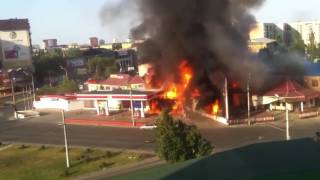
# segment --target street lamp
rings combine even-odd
[[[248,76],[247,87],[247,106],[248,110],[247,108],[247,113],[248,121],[249,125],[251,125],[250,112],[250,85],[251,75],[250,72]]]
[[[287,106],[287,102],[286,102],[285,98],[282,98],[284,103],[285,103],[285,110],[286,124],[286,139],[287,141],[290,140],[289,127],[289,114]],[[278,98],[278,102],[280,100],[280,96],[278,94],[274,94],[276,95],[274,96]]]
[[[60,67],[59,65],[60,69],[65,71],[65,76],[67,80],[68,78],[68,73],[66,68],[60,65]]]
[[[12,77],[10,73],[13,72],[13,69],[11,69],[7,71],[9,73],[9,77],[11,85],[12,101],[12,105],[14,112],[14,117],[15,119],[19,118],[17,116],[17,110],[16,103],[15,94],[14,85],[15,77]]]
[[[132,126],[134,127],[135,126],[134,113],[133,105],[132,94],[132,87],[130,83],[129,87],[130,93],[130,99],[131,113]]]
[[[61,109],[62,118],[62,122],[64,134],[65,151],[66,157],[66,165],[68,169],[70,167],[69,154],[68,148],[67,135],[65,120],[65,116],[64,111],[65,110]]]
[[[32,95],[33,101],[35,101],[35,91],[34,78],[33,74],[29,72],[27,72],[24,70],[21,71],[27,76],[31,76],[32,91],[31,93]]]

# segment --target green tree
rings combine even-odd
[[[307,46],[307,52],[311,60],[315,60],[313,59],[317,58],[317,47],[315,43],[315,36],[314,32],[311,32],[309,35],[309,44]]]
[[[65,66],[66,63],[64,58],[57,53],[40,53],[42,54],[33,57],[33,64],[35,68],[35,77],[38,83],[43,83],[45,78],[51,76],[56,76],[62,73],[64,73],[63,72],[60,67],[61,66]]]
[[[208,155],[212,152],[212,147],[210,143],[205,139],[201,135],[195,126],[186,125],[180,120],[175,121],[172,116],[170,116],[168,112],[164,111],[161,115],[159,120],[157,121],[156,136],[156,140],[158,144],[156,151],[159,157],[166,160],[170,162],[177,162],[200,157]]]
[[[65,52],[65,57],[68,58],[74,58],[81,57],[83,55],[81,50],[78,48],[70,48],[66,51]]]
[[[78,86],[76,82],[70,79],[66,78],[64,78],[64,79],[60,85],[58,87],[57,91],[60,93],[73,93],[78,91]]]
[[[96,56],[90,59],[89,60],[88,65],[88,69],[91,74],[92,74],[93,78],[98,79],[104,78],[108,76],[113,73],[117,73],[118,72],[118,68],[115,61],[115,58],[107,57]]]
[[[78,91],[78,86],[76,82],[72,80],[64,78],[64,79],[58,86],[52,87],[48,85],[45,85],[40,88],[37,92],[37,95],[56,94],[62,94],[69,93],[73,93]]]
[[[294,51],[299,53],[301,54],[305,54],[305,51],[306,47],[304,42],[300,34],[296,32],[294,32],[293,35],[293,42],[289,48],[290,51]]]

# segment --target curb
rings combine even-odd
[[[130,164],[124,166],[116,167],[104,170],[93,172],[83,175],[79,177],[75,177],[74,179],[81,180],[101,179],[105,179],[114,177],[127,174],[131,172],[137,171],[142,169],[149,168],[159,165],[165,164],[166,162],[162,160],[161,160],[157,157],[152,157],[142,161]]]
[[[68,145],[68,148],[74,148],[85,149],[90,148],[100,150],[105,150],[115,152],[115,151],[126,152],[139,153],[152,154],[156,155],[155,154],[154,150],[133,149],[119,148],[112,148],[96,146],[90,146],[72,145]],[[39,143],[17,142],[19,141],[17,141],[0,141],[7,146],[4,147],[6,147],[10,145],[20,145],[25,144],[23,145],[38,146],[43,145],[49,147],[59,147],[63,148],[66,146],[63,144],[55,144]]]
[[[118,127],[132,127],[132,122],[124,121],[114,121],[98,120],[82,119],[66,118],[65,121],[66,124],[77,125],[83,125],[100,126]],[[140,127],[144,125],[145,125],[145,123],[139,122],[135,122],[135,127],[139,128]]]

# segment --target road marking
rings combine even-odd
[[[280,131],[284,132],[287,131],[283,128],[279,127],[275,125],[270,124],[266,124],[266,126],[276,129]]]

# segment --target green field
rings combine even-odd
[[[168,179],[176,179],[191,180],[196,179],[200,180],[207,179],[213,179],[217,180],[222,179],[233,179],[248,180],[252,179],[257,180],[309,180],[320,179],[320,143],[316,143],[311,139],[302,139],[298,140],[255,144],[232,150],[214,154],[208,157],[175,164],[165,164],[160,166],[134,172],[124,176],[113,178],[119,180]]]
[[[83,174],[108,168],[116,167],[140,161],[151,156],[147,154],[141,154],[126,152],[113,152],[100,150],[73,148],[69,150],[71,166],[67,172],[65,169],[65,153],[64,148],[53,147],[35,146],[14,145],[14,146],[8,148],[0,151],[0,179],[8,179],[12,180],[17,179],[30,179],[34,180],[39,179],[66,179],[78,176]]]

